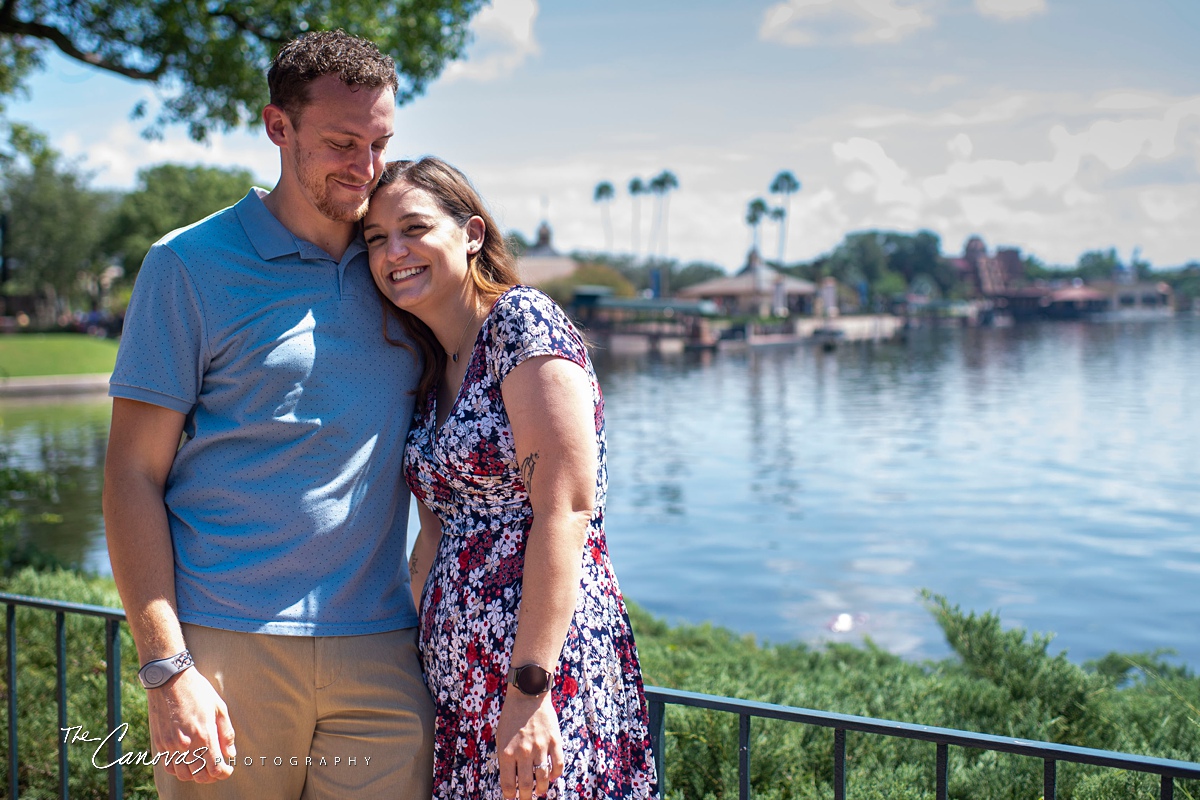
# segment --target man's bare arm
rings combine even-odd
[[[114,400],[105,472],[103,507],[110,562],[141,663],[173,655],[186,648],[176,608],[173,551],[164,499],[164,487],[178,448],[185,415],[157,406],[119,398]],[[208,783],[233,774],[230,765],[216,763],[216,756],[233,757],[233,732],[224,703],[209,683],[196,669],[187,669],[159,688],[147,690],[152,744],[155,751],[207,749],[203,757],[207,767],[193,775],[187,765],[168,766],[168,772],[180,779]]]

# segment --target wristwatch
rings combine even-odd
[[[159,688],[175,675],[193,666],[194,662],[192,656],[187,649],[173,656],[148,662],[139,669],[138,676],[143,686],[147,689]]]
[[[550,688],[554,674],[536,663],[530,663],[519,667],[511,667],[509,671],[508,682],[524,694],[536,697],[545,694]]]

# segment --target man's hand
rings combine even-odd
[[[175,676],[163,686],[147,690],[149,721],[153,754],[167,752],[166,772],[182,781],[194,781],[201,784],[212,783],[232,776],[235,756],[234,732],[225,703],[208,680],[194,666]]]

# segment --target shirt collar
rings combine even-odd
[[[269,192],[258,187],[253,187],[242,200],[235,205],[235,211],[248,238],[261,258],[268,261],[288,255],[298,255],[301,259],[332,260],[331,256],[318,246],[296,236],[283,225],[267,208],[262,200]],[[366,249],[362,238],[359,234],[351,242],[341,260],[341,264],[345,265],[355,256]]]

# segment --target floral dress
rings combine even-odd
[[[414,494],[441,519],[443,536],[421,600],[420,642],[426,681],[436,707],[434,798],[501,798],[495,739],[521,602],[524,553],[533,513],[517,462],[512,432],[501,395],[501,384],[511,370],[528,358],[549,355],[567,359],[586,369],[592,388],[599,459],[594,510],[583,555],[583,572],[573,618],[553,682],[552,699],[563,737],[564,773],[550,788],[549,798],[645,798],[658,796],[645,699],[635,646],[624,603],[608,555],[603,524],[607,481],[602,395],[583,340],[553,300],[536,289],[516,285],[495,302],[475,342],[462,387],[442,426],[437,429],[435,393],[415,421],[406,447],[405,477]]]

